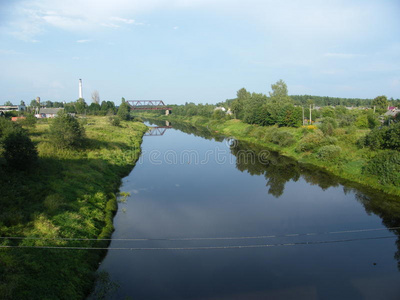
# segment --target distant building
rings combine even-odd
[[[224,111],[222,112],[226,112],[226,111],[225,107],[216,107],[214,110],[214,111],[219,110]]]
[[[22,116],[20,117],[13,117],[12,116],[11,121],[16,122],[17,121],[26,119],[27,118]]]
[[[65,110],[62,108],[41,108],[38,114],[35,115],[36,118],[52,118],[56,117],[59,112]]]
[[[400,109],[397,109],[397,107],[393,107],[393,109],[387,111],[384,115],[387,116],[396,117],[398,113],[399,114],[400,113]]]
[[[20,111],[24,111],[26,110],[26,106],[22,105],[2,105],[4,106],[0,106],[0,111],[4,112],[15,111],[19,112]]]

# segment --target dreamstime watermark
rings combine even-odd
[[[263,150],[256,152],[252,150],[235,150],[238,145],[238,141],[232,138],[227,138],[221,145],[205,151],[201,151],[196,149],[191,149],[175,150],[171,149],[162,151],[157,149],[151,150],[142,150],[141,154],[138,161],[138,164],[149,163],[155,165],[160,165],[164,164],[169,165],[184,165],[188,164],[197,165],[204,165],[210,163],[210,162],[222,165],[223,164],[234,164],[238,161],[244,164],[270,164],[270,157],[271,153],[267,150]],[[137,153],[133,149],[132,153]]]

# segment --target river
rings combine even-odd
[[[353,187],[321,171],[301,165],[292,160],[241,142],[223,138],[204,129],[199,131],[189,126],[175,125],[172,129],[163,129],[151,136],[144,137],[141,157],[133,171],[123,181],[121,191],[131,193],[126,202],[120,203],[114,222],[115,230],[109,251],[100,267],[120,287],[106,299],[201,299],[400,299],[399,246],[399,229],[390,229],[400,227],[400,200]]]

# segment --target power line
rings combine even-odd
[[[110,238],[106,239],[84,238],[57,238],[35,237],[0,237],[0,239],[21,240],[50,240],[73,241],[185,241],[208,240],[236,240],[255,239],[278,238],[284,237],[307,236],[311,236],[329,234],[340,234],[355,233],[368,232],[388,230],[395,230],[400,229],[400,227],[393,227],[389,228],[384,228],[362,229],[351,230],[337,231],[326,232],[308,233],[298,233],[278,235],[268,235],[252,236],[230,237],[200,237],[178,238]]]
[[[324,241],[284,243],[272,244],[250,245],[242,245],[220,246],[196,247],[141,247],[143,248],[135,247],[113,247],[109,248],[103,247],[71,247],[49,246],[10,246],[6,245],[4,246],[0,246],[0,248],[14,248],[37,249],[47,249],[80,250],[126,250],[135,251],[158,250],[208,250],[231,249],[261,248],[285,246],[311,245],[320,244],[327,244],[340,243],[360,241],[371,240],[378,240],[383,239],[396,238],[396,236],[390,235],[392,236],[374,237],[362,238],[344,239],[338,240]]]

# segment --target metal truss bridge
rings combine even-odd
[[[170,111],[173,109],[172,108],[167,106],[162,100],[127,100],[126,102],[130,105],[132,110],[161,110]]]

